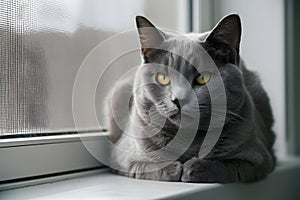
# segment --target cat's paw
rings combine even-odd
[[[217,160],[210,160],[206,159],[192,158],[184,163],[183,166],[183,173],[181,179],[182,182],[215,183],[227,183],[238,182],[239,178],[238,174],[239,174],[236,169],[237,167],[235,166],[240,166],[240,163],[228,162]]]
[[[187,161],[183,164],[183,173],[181,179],[182,182],[194,182],[195,177],[198,176],[203,173],[203,170],[200,164],[199,163],[199,159],[195,158],[193,158]]]
[[[162,169],[162,173],[160,179],[160,180],[167,181],[179,181],[181,180],[182,170],[183,169],[182,164],[178,161],[174,162],[173,162],[164,168]]]
[[[207,167],[204,160],[197,158],[192,158],[184,163],[183,166],[183,173],[181,179],[182,182],[214,182],[210,172]]]

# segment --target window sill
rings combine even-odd
[[[274,172],[266,180],[251,184],[229,184],[225,185],[219,184],[199,184],[183,183],[163,182],[139,180],[129,178],[108,173],[108,170],[97,170],[90,174],[82,177],[40,185],[4,191],[0,193],[1,199],[78,199],[165,199],[199,199],[200,196],[202,200],[207,199],[222,198],[222,200],[229,199],[270,199],[274,200],[279,199],[296,199],[300,196],[300,191],[298,187],[300,184],[300,159],[290,158],[281,162]]]

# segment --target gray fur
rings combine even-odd
[[[136,178],[145,179],[169,181],[198,182],[217,182],[222,183],[255,181],[266,177],[273,169],[275,165],[275,158],[272,148],[274,141],[274,134],[272,130],[273,120],[272,113],[268,97],[261,84],[257,75],[247,69],[239,57],[239,46],[241,34],[241,23],[238,15],[229,15],[221,20],[217,26],[210,32],[199,34],[176,35],[163,32],[158,29],[145,18],[140,16],[136,18],[139,31],[142,53],[144,61],[134,77],[119,84],[114,93],[108,98],[110,117],[110,136],[115,145],[123,150],[113,150],[111,154],[111,165],[116,173]],[[200,44],[215,62],[221,75],[225,87],[227,104],[226,120],[220,138],[209,154],[203,158],[198,157],[200,148],[206,133],[211,117],[211,98],[218,98],[218,96],[211,97],[206,85],[200,86],[194,83],[197,72],[203,70],[203,66],[196,66],[201,69],[196,69],[191,63],[198,63],[199,55],[195,55]],[[197,133],[191,144],[175,161],[171,159],[177,153],[177,149],[171,152],[161,155],[151,153],[163,148],[171,142],[180,127],[180,113],[187,116],[189,123],[193,123],[193,116],[195,102],[191,95],[194,91],[201,114]],[[180,57],[159,49],[150,48],[150,43],[162,46],[166,49],[176,48],[189,57],[189,62]],[[161,86],[156,82],[154,77],[159,72],[164,72],[171,77],[171,84],[167,86]],[[120,128],[115,118],[127,122],[125,128]],[[155,31],[143,32],[143,27],[152,27]],[[183,128],[187,137],[189,137],[189,125]],[[165,66],[169,66],[180,74],[175,73]],[[130,117],[126,114],[129,107]],[[208,83],[214,85],[213,79]],[[187,84],[193,86],[191,90]],[[159,124],[165,120],[164,125]]]

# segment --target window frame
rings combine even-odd
[[[296,105],[300,100],[300,93],[299,88],[297,91],[297,87],[300,83],[299,77],[300,73],[299,67],[300,63],[300,58],[297,54],[300,50],[299,38],[300,30],[300,26],[299,19],[300,15],[298,11],[300,7],[300,1],[291,0],[289,1],[285,1],[285,40],[286,74],[286,117],[286,127],[288,146],[288,153],[295,155],[300,155],[300,134],[299,136],[300,128],[300,124],[296,122],[300,117],[300,107]]]
[[[68,134],[31,137],[27,138],[0,139],[0,156],[1,160],[0,167],[0,188],[7,188],[7,184],[11,185],[11,188],[24,186],[23,184],[19,185],[19,184],[12,185],[12,183],[22,182],[30,180],[78,172],[89,170],[100,169],[104,167],[104,165],[94,158],[87,150],[82,142],[82,139],[87,144],[97,143],[106,140],[107,132],[91,132],[93,133]]]

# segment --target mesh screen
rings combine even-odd
[[[72,92],[76,75],[83,61],[96,46],[111,36],[127,30],[135,30],[134,17],[138,14],[144,14],[161,26],[172,29],[180,30],[182,19],[179,10],[185,10],[171,0],[162,1],[158,0],[149,1],[144,0],[32,0],[0,0],[0,139],[5,136],[28,135],[44,133],[51,134],[61,132],[99,130],[98,122],[92,118],[94,111],[88,111],[84,105],[87,101],[84,95],[78,97],[83,104],[81,111],[84,124],[79,127],[75,127],[72,110]],[[116,76],[123,71],[140,64],[140,56],[138,50],[117,59],[112,64],[110,76]],[[138,38],[115,44],[107,49],[106,53],[112,53],[120,47],[134,43],[138,44]],[[96,90],[95,107],[99,109],[96,114],[103,115],[101,110],[106,93],[98,93]],[[92,64],[103,71],[102,55],[97,55],[97,59]],[[83,92],[92,88],[88,80],[81,88]],[[105,82],[105,92],[109,91],[112,84]],[[166,9],[173,12],[165,13]]]
[[[33,4],[29,1],[1,0],[0,7],[0,67],[0,134],[40,132],[47,126],[46,111],[46,87],[45,89],[46,77],[44,59],[44,54],[36,41],[31,36],[34,26],[34,17],[32,16]]]

